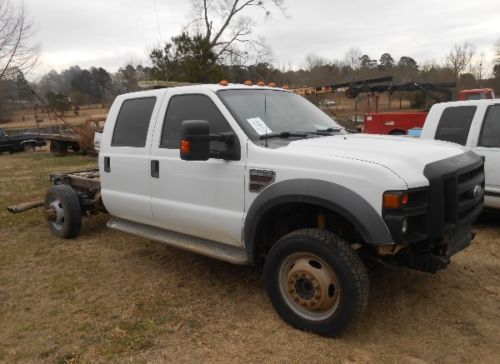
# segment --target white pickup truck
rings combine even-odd
[[[350,134],[304,98],[282,89],[239,85],[200,85],[148,91],[118,96],[112,106],[103,133],[99,158],[99,170],[51,175],[53,185],[45,195],[45,210],[51,231],[59,237],[70,238],[79,235],[82,217],[106,211],[111,215],[108,227],[236,264],[263,266],[265,285],[272,304],[283,319],[294,327],[327,336],[337,336],[357,320],[367,305],[369,284],[365,263],[372,260],[433,272],[446,267],[452,255],[467,247],[474,236],[471,225],[483,208],[484,171],[482,157],[455,144],[382,136]]]
[[[500,99],[451,102],[435,104],[431,109],[427,117],[420,138],[441,140],[460,144],[485,158],[485,206],[489,208],[500,209]]]

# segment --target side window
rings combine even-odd
[[[147,97],[143,98],[131,99],[124,101],[119,112],[115,126],[111,145],[120,147],[124,146],[131,147],[144,147],[146,143],[147,134],[152,114],[156,101],[156,97]]]
[[[466,144],[469,131],[476,110],[476,106],[461,106],[459,107],[450,107],[444,110],[439,122],[434,139],[452,142],[464,145]]]
[[[179,149],[181,123],[186,120],[205,120],[209,122],[210,132],[214,134],[231,131],[231,127],[212,100],[208,96],[195,94],[185,95],[171,96],[165,117],[160,146],[162,148]],[[211,148],[216,149],[224,148],[224,144],[220,142],[211,142]]]
[[[500,105],[491,105],[487,110],[486,115],[484,119],[479,141],[479,146],[490,147],[500,147]]]

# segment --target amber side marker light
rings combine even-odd
[[[399,209],[404,207],[407,206],[409,202],[409,198],[408,193],[390,193],[390,192],[384,194],[383,203],[384,208],[389,209]]]
[[[180,150],[181,148],[181,153],[185,154],[189,154],[190,152],[190,142],[187,140],[182,139],[181,141]]]

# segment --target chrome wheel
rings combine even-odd
[[[310,321],[320,321],[325,320],[331,317],[339,307],[342,296],[341,288],[337,277],[332,268],[322,259],[315,255],[308,253],[295,253],[285,258],[282,263],[279,270],[279,286],[281,293],[287,304],[296,314]]]
[[[58,199],[54,199],[56,200],[51,201],[48,207],[52,210],[47,215],[48,218],[53,227],[58,230],[62,230],[64,226],[65,216],[64,209],[60,200]]]

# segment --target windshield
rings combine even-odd
[[[329,131],[339,131],[341,128],[337,123],[318,108],[302,97],[292,93],[278,90],[265,90],[261,89],[247,90],[236,90],[223,90],[218,92],[219,96],[243,129],[251,139],[257,139],[268,134],[277,134],[287,132],[306,132]]]

